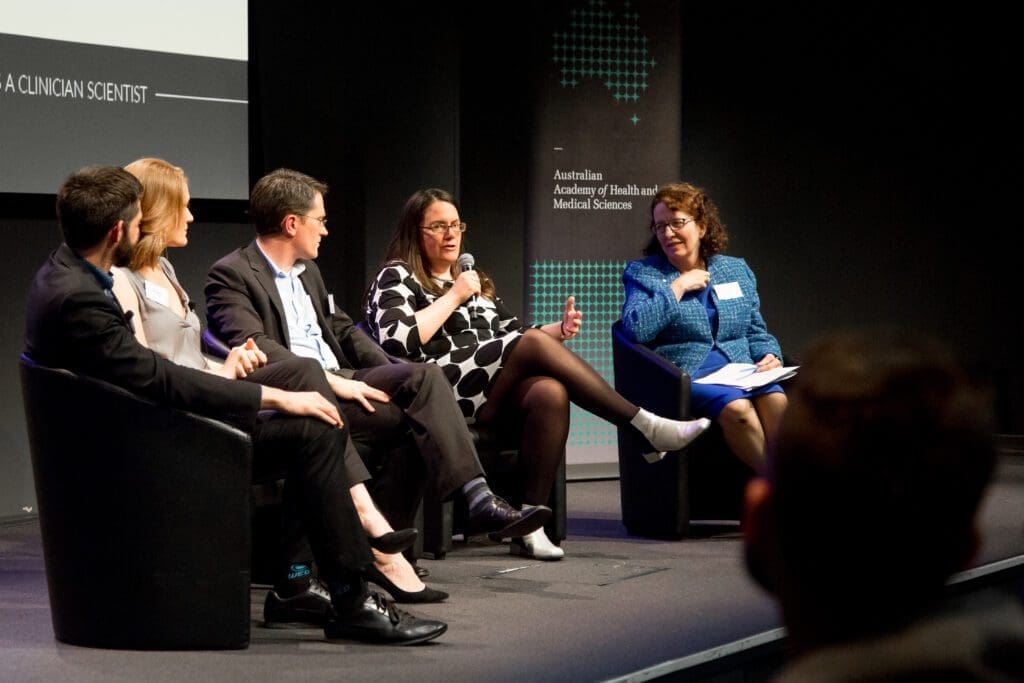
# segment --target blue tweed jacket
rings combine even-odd
[[[707,263],[711,278],[709,286],[737,283],[742,293],[740,297],[723,299],[712,289],[711,295],[717,306],[719,318],[717,336],[713,337],[707,313],[695,292],[689,292],[678,302],[669,285],[680,273],[663,255],[659,254],[629,263],[624,272],[625,299],[621,317],[625,332],[635,341],[647,345],[692,375],[702,364],[715,344],[733,362],[754,363],[769,353],[782,358],[779,342],[768,331],[759,309],[760,305],[754,274],[742,258],[719,255],[712,256]]]

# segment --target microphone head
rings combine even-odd
[[[458,259],[458,262],[461,272],[474,269],[475,261],[473,255],[467,252],[460,255]]]

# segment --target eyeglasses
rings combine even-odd
[[[459,222],[457,221],[449,224],[439,221],[420,227],[434,235],[443,235],[449,230],[458,233],[462,233],[466,231],[468,226],[465,222]]]
[[[325,229],[327,225],[327,217],[317,217],[309,215],[305,215],[299,214],[300,216],[312,219],[320,222]]]
[[[665,233],[670,227],[673,232],[678,232],[684,229],[687,224],[695,220],[692,218],[678,218],[668,222],[661,221],[654,224],[651,227],[652,232],[656,234]]]

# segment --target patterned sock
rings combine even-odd
[[[343,574],[327,582],[332,604],[338,609],[343,609],[359,606],[366,598],[368,594],[366,582],[356,573],[344,572]]]
[[[310,565],[303,563],[293,563],[289,567],[285,581],[275,586],[275,590],[281,598],[287,598],[292,597],[301,593],[307,589],[312,579],[312,569]]]
[[[485,479],[481,476],[473,479],[462,486],[462,491],[466,500],[468,509],[471,514],[484,504],[490,500],[494,495]]]

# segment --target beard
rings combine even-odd
[[[128,230],[123,230],[119,241],[115,247],[113,254],[113,265],[120,267],[128,267],[130,263],[133,252],[133,246],[130,241],[129,237]]]

